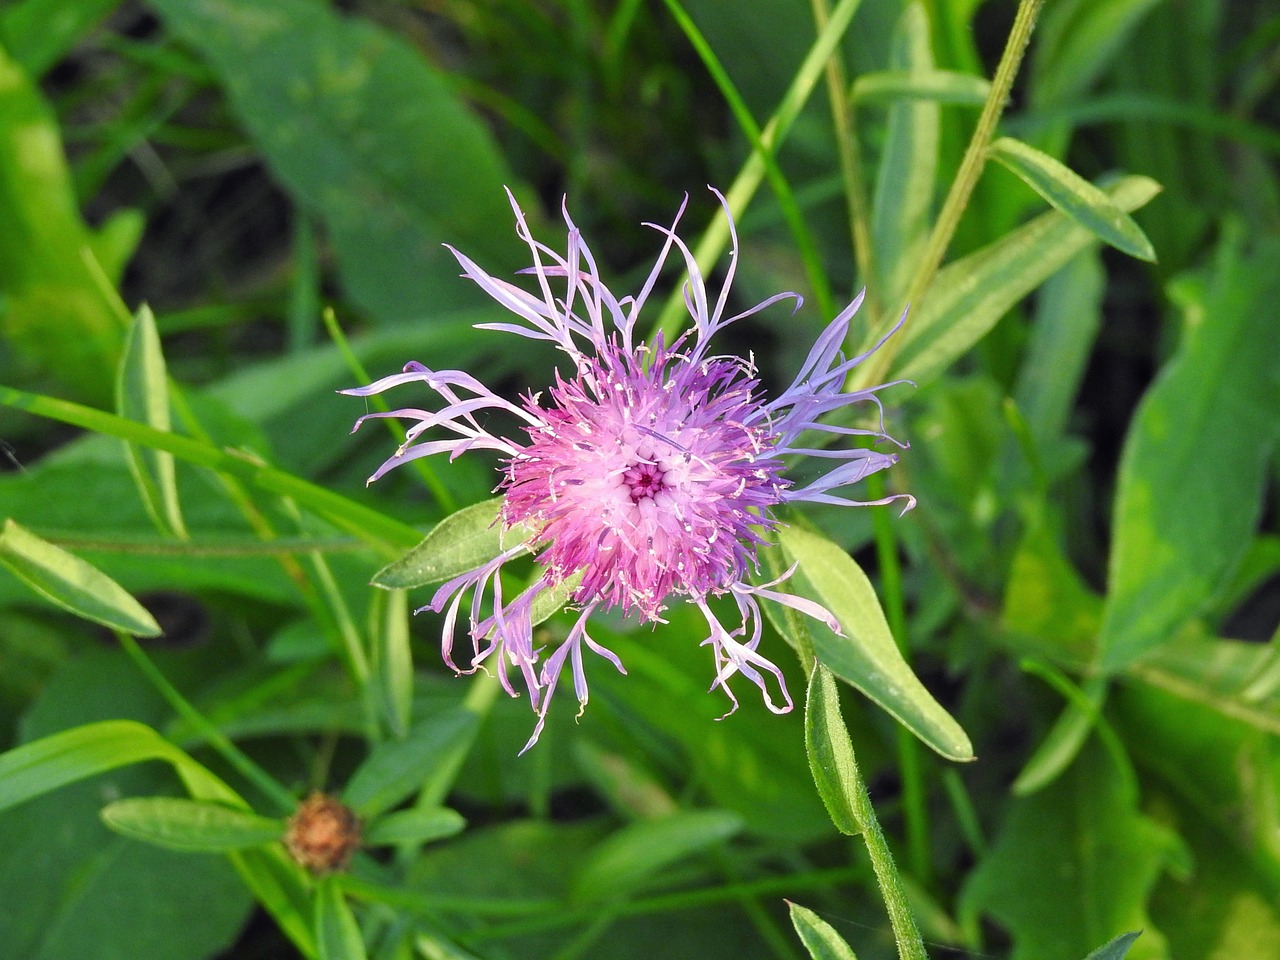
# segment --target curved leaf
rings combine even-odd
[[[790,916],[795,930],[800,937],[812,960],[857,960],[853,951],[833,927],[812,911],[793,903],[789,903]]]
[[[1155,261],[1155,252],[1149,240],[1138,225],[1104,192],[1049,155],[1023,142],[1007,137],[1000,137],[989,146],[988,154],[1024,181],[1053,206],[1096,235],[1099,239],[1132,256],[1147,261]]]
[[[102,625],[138,636],[153,637],[163,632],[150,613],[115,581],[87,562],[31,533],[10,519],[0,533],[0,562],[35,591],[65,610]]]
[[[506,548],[518,542],[518,532],[505,531],[499,519],[502,499],[496,498],[462,508],[444,519],[418,544],[397,560],[380,569],[371,580],[372,585],[389,589],[408,589],[440,582],[473,569],[494,558]]]
[[[286,829],[284,822],[214,803],[167,797],[144,797],[119,800],[104,807],[100,815],[105,825],[122,835],[170,849],[193,852],[222,852],[263,845],[281,839]]]
[[[810,620],[807,625],[818,657],[832,672],[870,697],[939,754],[953,760],[970,760],[975,757],[968,737],[952,717],[940,706],[915,675],[893,639],[879,601],[867,576],[846,552],[826,538],[792,526],[779,530],[779,542],[790,561],[799,565],[789,584],[797,592],[820,603],[836,617],[846,634],[838,637],[823,624]]]

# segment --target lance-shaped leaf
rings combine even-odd
[[[936,275],[921,304],[915,305],[900,333],[899,354],[893,372],[924,387],[979,341],[1012,306],[1044,282],[1083,249],[1098,241],[1094,235],[1064,214],[1053,211],[1037,217],[989,245],[947,265]],[[1118,207],[1127,212],[1143,206],[1159,192],[1160,186],[1147,177],[1129,176],[1104,189]],[[873,365],[864,364],[855,371],[855,376],[871,374]],[[860,381],[854,384],[860,388],[871,385]]]
[[[837,688],[830,670],[819,664],[812,673],[806,702],[805,723],[806,750],[815,784],[832,820],[841,832],[851,836],[860,834],[863,830],[860,805],[864,792],[850,738],[840,710]]]
[[[1026,143],[1007,137],[1001,137],[988,147],[989,156],[1007,168],[1030,186],[1048,202],[1110,245],[1134,257],[1148,261],[1155,261],[1155,251],[1140,227],[1103,191],[1075,173],[1059,161]]]
[[[443,581],[473,569],[492,559],[507,548],[522,541],[518,531],[505,531],[499,517],[502,503],[500,497],[465,507],[445,518],[418,544],[397,560],[379,570],[371,581],[373,585],[389,589],[409,589]]]
[[[367,955],[359,926],[346,900],[338,875],[332,874],[320,878],[315,895],[315,938],[319,960],[365,960]]]
[[[138,311],[127,337],[117,379],[116,395],[117,411],[122,417],[144,423],[160,431],[170,431],[170,418],[167,370],[154,317],[148,306],[144,305]],[[184,539],[188,536],[180,509],[177,489],[174,458],[171,453],[126,442],[127,460],[147,511],[161,533]]]
[[[789,903],[790,916],[795,929],[813,960],[857,960],[853,951],[833,927],[812,911],[793,903]]]
[[[120,585],[87,562],[33,534],[10,519],[0,532],[0,562],[35,591],[65,610],[107,627],[146,637],[158,636],[162,631],[150,613]]]
[[[839,636],[820,623],[792,617],[788,629],[808,629],[818,659],[840,677],[870,697],[939,754],[953,760],[972,760],[973,748],[966,733],[920,682],[898,648],[869,579],[852,558],[836,544],[816,534],[794,527],[785,527],[777,535],[788,560],[799,565],[787,586],[790,590],[818,602],[836,617],[845,635]]]
[[[123,835],[170,849],[192,852],[223,852],[263,845],[280,839],[285,831],[285,822],[215,803],[168,797],[125,798],[107,805],[101,812],[102,821],[111,829]]]

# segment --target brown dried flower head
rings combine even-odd
[[[350,809],[335,798],[320,792],[313,792],[301,803],[293,816],[289,818],[285,839],[286,847],[294,860],[313,873],[326,874],[344,869],[353,853],[360,846],[361,829],[359,820]]]

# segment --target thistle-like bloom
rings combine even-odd
[[[793,706],[780,669],[758,651],[762,630],[760,598],[786,605],[841,631],[833,615],[809,600],[748,581],[767,533],[778,525],[773,508],[798,501],[862,506],[914,499],[904,493],[867,503],[846,498],[840,490],[897,461],[897,455],[862,446],[823,446],[821,434],[864,437],[906,448],[884,432],[878,391],[891,383],[849,393],[841,389],[849,371],[873,351],[847,360],[840,351],[861,295],[822,332],[792,384],[774,400],[763,395],[751,361],[708,353],[713,335],[733,323],[798,294],[780,293],[736,315],[725,315],[737,258],[736,231],[725,281],[714,302],[691,252],[675,232],[684,204],[670,228],[646,223],[666,238],[659,257],[638,295],[618,299],[601,280],[594,258],[565,210],[568,238],[564,257],[532,237],[521,209],[512,197],[517,233],[532,253],[536,293],[491,275],[450,246],[464,273],[512,315],[512,319],[477,326],[555,344],[572,363],[544,393],[529,393],[518,405],[498,396],[468,373],[409,363],[403,372],[343,393],[366,397],[406,383],[423,383],[444,402],[438,411],[408,408],[362,416],[413,420],[403,445],[375,471],[369,483],[410,460],[447,451],[451,460],[469,449],[492,449],[503,454],[501,524],[532,532],[532,537],[440,587],[425,609],[444,613],[442,657],[455,671],[470,672],[493,659],[506,692],[517,696],[508,668],[519,670],[538,720],[526,750],[539,736],[558,680],[568,661],[581,707],[589,698],[582,657],[584,646],[626,672],[617,656],[588,635],[591,614],[615,607],[646,622],[662,622],[662,612],[677,597],[695,604],[706,619],[715,669],[714,683],[738,706],[727,681],[739,673],[758,686],[770,711],[785,713]],[[661,335],[637,343],[635,324],[673,247],[682,255],[688,275],[683,297],[694,326],[668,346]],[[539,594],[566,587],[577,618],[563,643],[546,657],[533,644],[532,607]],[[532,551],[541,576],[511,601],[502,595],[502,565]],[[823,423],[822,416],[863,401],[877,405],[881,427],[874,430]],[[471,658],[461,669],[454,663],[453,646],[460,605],[469,591]],[[828,465],[816,478],[798,488],[786,475],[787,457],[823,457]],[[524,437],[495,436],[476,417],[484,411],[500,411],[522,422]],[[736,603],[738,617],[725,626],[708,600],[728,593]]]

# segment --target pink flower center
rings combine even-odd
[[[629,490],[631,501],[637,503],[644,499],[652,499],[667,486],[664,481],[667,472],[655,463],[637,463],[626,470],[623,475],[623,481]]]

